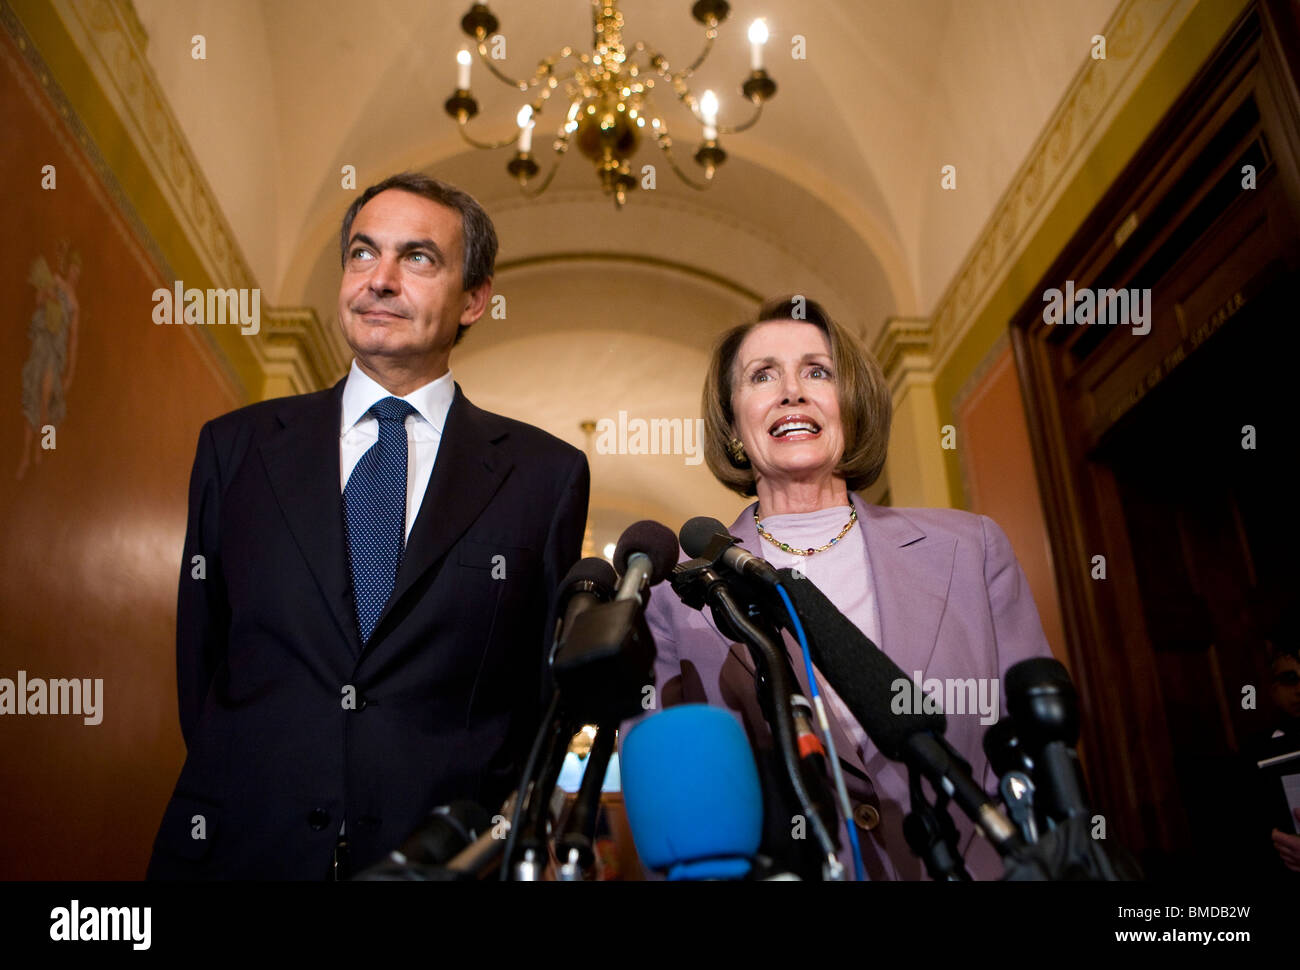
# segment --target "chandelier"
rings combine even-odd
[[[474,3],[461,21],[462,30],[475,42],[479,59],[494,77],[520,91],[527,99],[518,112],[512,137],[494,142],[478,141],[467,132],[467,124],[480,110],[470,86],[472,55],[467,48],[458,53],[457,91],[444,103],[466,143],[481,150],[518,146],[506,169],[527,196],[534,197],[547,190],[571,144],[593,162],[604,191],[622,208],[630,191],[647,178],[647,187],[653,186],[653,168],[634,174],[630,163],[645,136],[652,137],[673,171],[689,187],[706,190],[726,157],[718,136],[744,131],[758,122],[764,103],[775,94],[776,85],[763,68],[762,50],[768,36],[765,22],[757,19],[750,27],[751,69],[740,90],[753,107],[749,119],[730,127],[718,124],[718,97],[708,89],[696,97],[689,80],[708,57],[730,5],[724,0],[697,0],[691,14],[705,29],[704,49],[687,67],[674,71],[663,54],[641,41],[624,43],[624,19],[616,0],[591,0],[594,38],[591,52],[579,52],[569,45],[541,60],[531,77],[515,80],[499,70],[489,49],[497,40],[499,22],[484,3]],[[651,94],[658,88],[668,88],[689,110],[701,127],[701,140],[693,155],[703,177],[692,177],[678,164],[667,122],[656,108]],[[541,169],[532,151],[533,129],[548,111],[556,120],[550,169],[540,181],[534,182]]]

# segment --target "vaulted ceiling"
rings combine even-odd
[[[723,139],[729,158],[708,193],[681,186],[648,144],[637,161],[659,165],[656,190],[635,192],[621,212],[603,195],[587,160],[571,151],[549,193],[525,201],[503,171],[510,151],[483,152],[467,148],[441,106],[452,91],[466,0],[375,0],[371,3],[135,0],[151,63],[268,303],[312,306],[324,321],[336,316],[338,221],[355,192],[341,187],[342,166],[355,165],[359,188],[407,167],[428,170],[475,193],[496,220],[502,244],[495,289],[507,297],[505,319],[483,319],[453,355],[453,372],[476,404],[529,420],[582,447],[584,418],[695,417],[708,348],[715,335],[753,309],[757,298],[786,291],[814,295],[869,342],[888,317],[929,315],[1117,4],[1110,0],[736,0],[696,84],[719,91],[723,124],[745,115],[738,84],[748,70],[747,24],[763,16],[771,29],[766,65],[780,88],[755,129]],[[593,455],[593,528],[600,546],[632,519],[655,514],[672,526],[701,511],[727,518],[742,504],[681,456]],[[494,0],[512,75],[530,74],[538,59],[567,44],[586,49],[592,33],[589,0]],[[627,40],[645,39],[677,64],[693,59],[703,38],[687,0],[622,0]],[[484,110],[472,127],[485,139],[508,134],[519,97],[476,65],[474,90]],[[685,147],[698,140],[682,106],[658,102]],[[940,187],[944,165],[956,166],[956,190]],[[205,37],[206,60],[191,58],[191,38]],[[544,150],[551,119],[542,116],[535,145]],[[793,35],[805,38],[806,59],[791,57]]]

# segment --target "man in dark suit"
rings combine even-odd
[[[536,428],[475,408],[451,379],[451,347],[488,306],[497,241],[490,219],[469,195],[427,176],[406,173],[365,190],[343,220],[339,320],[355,357],[349,375],[332,389],[248,406],[204,425],[193,470],[178,606],[178,688],[187,757],[155,842],[150,878],[327,878],[361,870],[400,844],[434,807],[463,797],[494,811],[513,787],[540,717],[550,601],[556,586],[580,553],[590,476],[583,453]]]

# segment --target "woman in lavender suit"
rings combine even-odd
[[[976,779],[992,792],[997,782],[982,751],[983,733],[1006,707],[1001,683],[1008,667],[1029,657],[1051,655],[1027,583],[1004,532],[988,517],[950,509],[893,508],[866,504],[856,493],[876,481],[884,465],[892,410],[889,389],[876,362],[812,300],[796,297],[768,300],[755,319],[724,334],[714,351],[704,389],[705,456],[712,473],[732,490],[757,498],[729,528],[747,550],[779,568],[796,566],[907,674],[962,685],[967,713],[947,712],[947,739],[970,764]],[[706,703],[731,709],[759,753],[773,750],[772,735],[760,710],[750,652],[718,631],[708,612],[688,609],[665,582],[654,589],[646,616],[658,648],[655,675],[659,704]],[[882,756],[818,671],[869,879],[921,879],[925,869],[905,843],[901,824],[909,808],[907,770]],[[973,879],[995,879],[1002,869],[994,849],[953,805],[961,853]],[[799,822],[776,817],[769,797],[766,831],[793,833]],[[787,634],[786,645],[804,694],[808,691],[801,654]],[[841,859],[852,874],[848,841],[840,830]]]

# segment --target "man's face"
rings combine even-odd
[[[435,379],[447,371],[450,352],[459,327],[473,323],[482,314],[491,292],[490,281],[468,293],[462,286],[463,246],[461,215],[455,210],[404,190],[392,189],[377,194],[359,210],[353,222],[340,287],[338,312],[343,335],[360,363],[371,375],[401,372]]]

